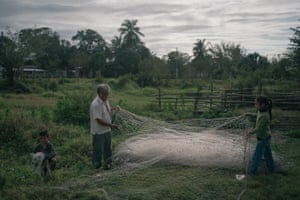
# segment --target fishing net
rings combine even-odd
[[[156,164],[174,164],[188,166],[221,167],[238,167],[243,168],[249,159],[251,152],[245,149],[253,149],[254,142],[246,140],[245,136],[247,131],[252,125],[247,119],[241,116],[215,119],[194,119],[171,122],[165,122],[144,117],[139,116],[122,109],[117,115],[117,120],[125,125],[132,124],[138,127],[136,135],[131,137],[119,145],[114,154],[114,158],[115,166],[119,166],[123,168],[138,168],[150,166]]]
[[[87,199],[109,199],[106,191],[103,189],[106,184],[111,184],[112,180],[116,181],[128,178],[137,171],[153,166],[176,165],[213,168],[238,168],[241,173],[246,173],[246,169],[254,149],[255,140],[254,136],[250,139],[245,137],[246,134],[253,125],[245,118],[241,116],[215,119],[195,119],[166,122],[136,115],[135,114],[122,109],[114,116],[115,123],[120,123],[123,127],[122,134],[126,135],[127,139],[117,146],[113,154],[113,161],[114,166],[112,170],[104,171],[91,175],[84,175],[77,177],[69,181],[60,187],[52,187],[52,191],[58,191],[53,195],[65,195],[66,199],[82,199],[83,195]],[[121,197],[128,194],[128,191],[122,191],[116,190],[109,195]],[[142,194],[144,190],[140,192],[138,187],[133,192]]]

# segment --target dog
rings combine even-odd
[[[45,154],[42,152],[32,153],[32,161],[31,163],[35,173],[41,174],[43,176],[51,176],[51,171],[49,163],[50,162],[46,159],[45,161]]]

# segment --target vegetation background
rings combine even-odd
[[[88,116],[89,104],[95,95],[95,85],[100,82],[107,82],[112,86],[111,103],[137,114],[163,120],[173,120],[193,118],[193,113],[189,110],[179,113],[171,107],[166,107],[162,110],[157,109],[157,104],[153,103],[158,89],[154,87],[140,87],[134,82],[128,78],[118,79],[48,79],[47,84],[51,85],[54,81],[58,90],[44,89],[44,81],[34,80],[24,80],[28,89],[40,91],[28,94],[2,93],[0,97],[1,110],[0,131],[1,146],[0,150],[1,160],[0,181],[1,199],[235,199],[246,186],[244,182],[235,181],[234,175],[243,171],[240,169],[206,168],[182,166],[165,166],[157,165],[130,172],[116,172],[112,173],[103,171],[99,172],[93,169],[90,161],[92,149],[88,123]],[[243,195],[243,199],[299,199],[299,137],[300,131],[297,127],[278,133],[281,141],[273,144],[273,150],[288,163],[288,170],[271,176],[267,175],[261,175],[247,182],[247,192]],[[48,129],[56,149],[58,162],[55,178],[48,180],[34,174],[30,165],[31,159],[31,153],[38,140],[38,132],[43,129]],[[121,135],[118,131],[113,133],[113,148],[115,149],[118,144],[136,133],[139,128],[129,124],[125,124],[126,133]],[[190,82],[186,80],[176,80],[165,90],[176,91],[196,90],[196,87],[181,88],[183,82]],[[234,116],[239,115],[246,111],[254,111],[254,108],[240,108],[236,107],[229,115]],[[275,115],[294,111],[283,111],[274,109]],[[210,84],[203,81],[201,85],[209,87]],[[271,87],[282,87],[281,83]],[[219,87],[225,86],[222,82]],[[221,118],[225,113],[220,113]],[[206,113],[208,117],[212,113]]]
[[[188,109],[175,108],[167,103],[159,110],[155,97],[159,87],[169,92],[195,92],[200,87],[207,91],[212,82],[216,88],[252,88],[255,96],[259,85],[263,85],[266,91],[274,89],[299,91],[300,59],[300,27],[292,28],[294,34],[290,40],[290,45],[286,54],[276,58],[267,58],[256,53],[247,54],[240,45],[225,43],[212,45],[201,39],[196,42],[192,56],[176,50],[161,58],[152,53],[141,40],[142,33],[137,25],[137,20],[125,20],[119,30],[120,34],[110,42],[106,42],[99,33],[89,29],[78,31],[71,41],[60,40],[58,33],[46,27],[25,29],[16,33],[8,32],[0,35],[0,62],[3,78],[0,83],[0,199],[7,199],[174,199],[236,199],[243,189],[248,188],[242,199],[300,199],[300,171],[299,126],[289,127],[276,133],[280,140],[273,144],[273,150],[284,159],[288,167],[284,172],[271,175],[261,175],[246,182],[235,181],[234,175],[241,172],[241,169],[208,168],[181,166],[165,166],[157,165],[130,172],[111,173],[102,171],[97,173],[91,166],[91,138],[89,132],[89,105],[95,94],[95,87],[98,83],[107,82],[112,88],[111,103],[136,114],[168,121],[194,118],[193,112]],[[43,129],[47,129],[56,148],[58,165],[53,179],[45,179],[33,173],[30,164],[32,151],[38,140],[38,132]],[[237,116],[246,111],[254,111],[254,107],[241,107],[237,106],[229,110],[207,111],[198,116],[204,118]],[[131,124],[124,124],[126,134],[113,133],[113,150],[121,142],[137,133],[138,128]],[[45,77],[22,77],[22,69],[28,65],[47,70],[49,74]],[[288,111],[275,108],[274,113],[277,121],[285,120],[283,116],[294,115],[299,116],[299,111],[292,108]],[[77,78],[65,78],[73,76],[74,69],[78,74]]]

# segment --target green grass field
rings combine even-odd
[[[194,115],[189,112],[179,114],[173,110],[158,111],[153,103],[157,88],[148,87],[140,88],[129,81],[120,84],[117,80],[74,79],[58,80],[48,80],[48,87],[42,80],[25,82],[33,92],[29,94],[17,94],[8,91],[0,93],[0,134],[1,139],[0,154],[0,199],[107,199],[150,200],[154,199],[179,200],[236,199],[245,188],[246,190],[241,199],[259,199],[263,200],[276,199],[300,199],[300,152],[299,129],[294,129],[278,132],[280,140],[273,143],[273,150],[284,159],[285,171],[271,175],[260,174],[256,177],[241,181],[235,180],[235,174],[242,173],[243,169],[191,167],[175,165],[155,165],[130,171],[123,170],[99,171],[93,169],[90,162],[92,147],[88,126],[84,124],[67,124],[55,122],[55,110],[60,99],[67,95],[77,99],[78,104],[88,107],[90,102],[80,102],[79,99],[87,101],[94,96],[96,84],[102,81],[106,81],[112,86],[111,105],[119,105],[123,108],[137,114],[164,120],[190,118]],[[54,178],[45,179],[33,173],[31,166],[31,153],[36,144],[39,130],[47,128],[56,149],[58,163]],[[183,83],[170,83],[171,86],[163,88],[169,91],[196,91],[197,86],[187,82]],[[133,127],[129,127],[130,134],[120,134],[115,132],[113,136],[113,148],[115,149],[119,143],[130,137],[137,130]],[[287,88],[290,83],[283,83],[273,84],[269,87],[282,89]],[[235,108],[234,113],[241,114],[246,110],[250,110],[254,108]],[[217,82],[213,85],[220,88],[228,83]],[[200,82],[204,89],[210,87],[210,83]],[[275,110],[275,113],[281,114],[286,111]]]

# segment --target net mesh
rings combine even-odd
[[[115,166],[130,169],[145,167],[157,164],[174,164],[190,166],[225,167],[244,167],[250,156],[244,148],[253,146],[253,142],[247,141],[245,137],[246,133],[252,124],[242,116],[213,119],[194,119],[171,122],[165,122],[136,115],[123,109],[117,113],[117,121],[122,124],[126,125],[131,124],[138,127],[136,134],[125,141],[118,146],[114,154],[114,158]]]
[[[59,187],[52,187],[52,191],[57,191],[54,196],[59,193],[59,199],[63,194],[68,199],[82,199],[83,195],[87,199],[109,199],[106,191],[102,188],[106,183],[110,184],[111,179],[118,180],[129,177],[137,171],[156,165],[170,164],[197,167],[215,167],[220,168],[235,167],[242,170],[241,173],[246,173],[246,169],[254,149],[255,139],[250,140],[244,136],[252,125],[248,120],[241,116],[225,118],[211,119],[196,119],[176,121],[171,123],[140,116],[122,109],[114,116],[115,123],[120,123],[123,127],[122,133],[127,135],[128,139],[118,145],[113,154],[113,161],[114,166],[112,170],[101,172],[91,175],[82,175],[71,180]],[[122,196],[124,191],[115,191],[113,195]]]

